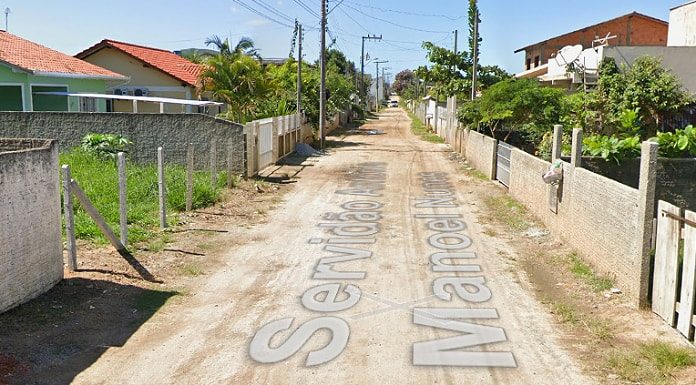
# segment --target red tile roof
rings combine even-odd
[[[198,83],[198,77],[203,68],[199,65],[191,62],[169,51],[106,39],[95,45],[76,55],[76,57],[83,59],[106,47],[111,47],[121,51],[191,86],[195,87]]]
[[[0,61],[27,72],[50,76],[54,74],[69,76],[91,78],[100,78],[124,80],[128,78],[124,76],[73,57],[48,48],[11,34],[0,30]]]

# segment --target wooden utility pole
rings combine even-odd
[[[379,112],[379,64],[386,63],[388,63],[388,61],[381,61],[377,60],[375,61],[376,67],[376,77],[375,81],[376,87],[376,95],[375,101],[376,111]]]
[[[302,107],[301,95],[302,93],[302,24],[298,24],[298,56],[297,79],[297,113],[301,115]]]
[[[474,31],[473,42],[474,40],[473,49],[473,54],[472,52],[473,57],[472,78],[472,87],[471,100],[475,100],[477,93],[477,81],[478,59],[478,38],[479,16],[478,9],[476,12],[474,26]]]
[[[374,35],[362,36],[361,66],[361,72],[360,87],[359,94],[361,98],[361,103],[364,107],[368,107],[368,100],[365,94],[365,84],[364,79],[365,73],[364,69],[365,65],[365,40],[381,40],[383,35],[378,36]]]
[[[321,0],[321,25],[320,38],[321,42],[320,59],[320,70],[321,74],[320,89],[320,109],[319,114],[320,136],[320,150],[324,149],[325,128],[326,118],[326,29],[327,17],[326,0]]]

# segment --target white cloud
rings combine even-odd
[[[270,22],[270,21],[264,18],[256,18],[248,20],[244,24],[244,26],[251,27],[253,28],[265,26],[271,23]]]

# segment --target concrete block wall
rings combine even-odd
[[[480,171],[490,179],[495,179],[495,167],[497,148],[497,141],[494,139],[474,131],[469,131],[466,143],[466,157],[469,164]]]
[[[34,298],[50,289],[63,278],[63,264],[61,230],[61,208],[59,182],[58,147],[56,142],[51,140],[25,139],[0,139],[0,313]]]
[[[197,168],[205,168],[210,166],[210,150],[212,145],[216,145],[218,170],[226,170],[228,143],[233,145],[233,171],[244,172],[245,144],[243,126],[238,124],[201,114],[150,114],[104,113],[22,112],[0,112],[0,137],[20,138],[25,137],[40,137],[56,139],[61,151],[80,145],[81,138],[90,133],[119,134],[134,142],[129,150],[128,157],[140,163],[155,163],[157,158],[157,147],[164,147],[166,163],[186,164],[186,148],[188,143],[194,143],[195,161]]]

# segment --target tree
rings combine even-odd
[[[393,91],[402,96],[403,96],[404,92],[412,86],[415,79],[415,75],[413,71],[409,70],[403,70],[396,75],[394,82],[392,86]]]
[[[419,67],[416,71],[418,75],[428,83],[432,85],[432,95],[439,99],[443,99],[449,96],[458,95],[465,95],[471,87],[471,61],[466,51],[455,53],[451,50],[436,45],[430,42],[424,42],[422,46],[427,52],[427,58],[433,65],[429,67]]]
[[[655,135],[661,123],[667,115],[676,113],[686,106],[693,102],[692,98],[686,93],[678,79],[668,70],[663,67],[660,59],[646,56],[637,59],[631,67],[623,66],[620,70],[612,60],[603,62],[600,71],[598,91],[602,104],[606,106],[610,121],[616,124],[627,111],[637,111],[640,124],[643,129],[643,137],[648,138]]]
[[[508,132],[504,140],[506,140],[514,130],[522,131],[531,142],[538,142],[546,131],[554,124],[559,122],[563,113],[563,102],[564,92],[559,89],[541,86],[536,80],[526,79],[508,79],[494,84],[478,99],[464,104],[459,112],[460,119],[473,128],[487,128],[495,139],[498,130],[503,126]]]
[[[227,38],[223,40],[220,36],[214,35],[205,40],[204,43],[207,46],[214,46],[218,51],[220,55],[231,57],[241,55],[251,56],[257,59],[260,59],[259,49],[255,48],[255,43],[251,38],[245,37],[240,38],[240,39],[233,49]]]

